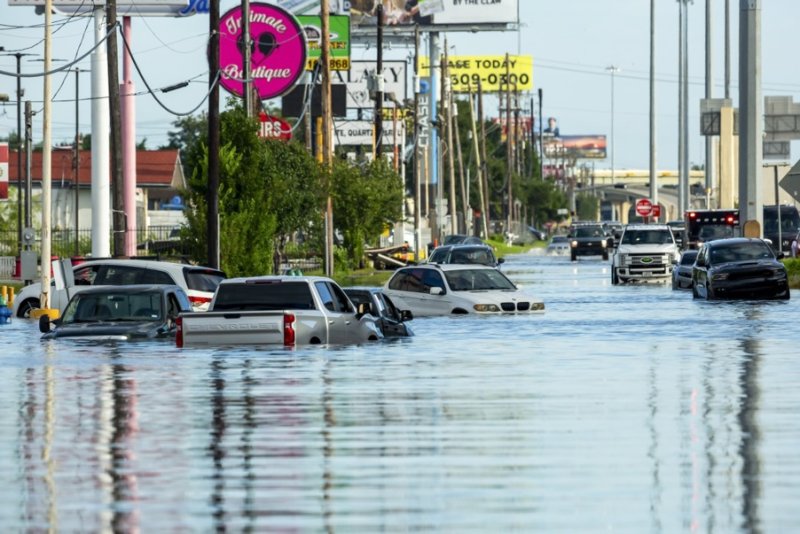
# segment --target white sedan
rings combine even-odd
[[[384,290],[399,308],[411,310],[415,317],[434,316],[457,314],[520,314],[543,313],[546,306],[541,300],[531,296],[520,290],[502,273],[494,268],[478,265],[441,265],[425,264],[406,267],[398,269],[384,286]]]

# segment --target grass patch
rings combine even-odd
[[[800,259],[785,259],[782,260],[785,265],[787,269],[789,280],[789,284],[790,288],[795,289],[800,289]]]
[[[543,241],[537,241],[529,245],[507,245],[504,241],[495,239],[490,239],[486,241],[494,250],[497,256],[502,257],[508,254],[525,253],[534,248],[547,246],[547,242]]]

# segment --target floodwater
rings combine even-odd
[[[412,531],[463,532],[791,532],[800,526],[800,373],[797,323],[800,295],[787,302],[701,302],[666,285],[612,286],[606,261],[535,255],[510,256],[502,270],[547,303],[545,316],[464,317],[417,319],[414,338],[358,347],[279,349],[175,349],[169,341],[104,345],[63,341],[41,342],[35,323],[18,320],[0,328],[0,523],[5,531],[207,532],[212,531],[347,532]]]

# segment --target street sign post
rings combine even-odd
[[[646,198],[636,200],[635,210],[637,214],[642,217],[648,217],[652,215],[653,211],[653,205],[651,200]]]

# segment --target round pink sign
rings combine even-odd
[[[251,65],[251,75],[253,86],[261,99],[268,99],[280,96],[289,91],[304,71],[306,58],[306,44],[305,33],[296,19],[287,11],[274,5],[254,2],[250,4]],[[235,7],[220,17],[220,52],[221,86],[236,96],[243,96],[245,75],[242,48],[243,32],[241,7]]]

